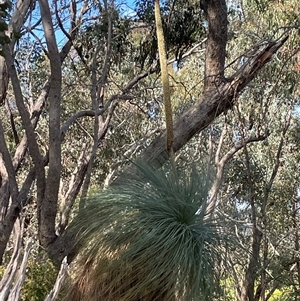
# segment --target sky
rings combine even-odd
[[[133,9],[135,5],[135,0],[119,0],[115,1],[115,3],[120,5],[124,15],[131,15],[134,13]],[[28,19],[27,22],[26,26],[30,28],[31,27],[38,23],[40,19],[40,14],[39,9],[37,4],[35,10]],[[61,30],[57,29],[56,32],[57,44],[58,42],[59,47],[62,47],[67,39],[65,35]],[[34,31],[34,33],[44,44],[44,34],[41,23],[39,23],[39,24]],[[66,31],[68,31],[70,24],[70,17],[68,13],[67,15],[63,17],[64,19],[63,21]],[[29,33],[28,34],[29,38],[33,40],[34,41],[35,40],[33,36]],[[77,9],[80,9],[80,6],[78,6]]]

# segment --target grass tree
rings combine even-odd
[[[207,208],[208,192],[208,179],[193,170],[189,173],[176,170],[173,152],[173,125],[166,54],[159,1],[155,0],[155,15],[158,47],[163,89],[166,124],[166,145],[171,165],[171,170],[154,170],[149,166],[140,162],[137,166],[140,172],[140,177],[131,177],[118,187],[107,190],[89,200],[86,207],[79,213],[71,227],[77,233],[77,244],[81,250],[77,266],[76,279],[68,294],[68,299],[73,301],[88,300],[94,301],[99,300],[149,301],[160,300],[167,301],[200,299],[205,300],[212,297],[218,286],[215,275],[215,265],[221,257],[220,246],[221,236],[219,226]]]
[[[71,225],[71,229],[77,233],[76,243],[80,250],[78,258],[75,263],[76,269],[74,281],[69,289],[68,300],[111,300],[142,301],[163,300],[210,300],[219,287],[216,276],[216,268],[222,257],[222,236],[220,224],[207,210],[208,181],[207,176],[199,173],[195,169],[189,172],[178,171],[175,177],[172,171],[161,170],[157,171],[140,162],[137,166],[140,172],[140,178],[130,178],[120,186],[106,190],[87,200],[86,208],[80,212]]]

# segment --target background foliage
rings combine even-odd
[[[216,191],[217,212],[224,236],[234,234],[238,244],[226,251],[226,260],[231,268],[218,266],[216,281],[221,287],[215,294],[215,300],[298,300],[300,280],[299,217],[299,150],[300,134],[299,111],[299,56],[300,14],[298,0],[227,1],[229,24],[225,76],[231,76],[252,54],[262,44],[289,34],[289,39],[270,62],[242,92],[232,109],[221,115],[176,153],[176,165],[187,172],[193,165],[201,174],[208,169],[211,176],[208,198]],[[50,1],[52,17],[60,51],[71,40],[70,50],[62,60],[61,115],[62,134],[61,141],[62,161],[55,234],[62,234],[81,208],[85,206],[86,196],[107,186],[123,172],[127,164],[135,160],[164,129],[162,93],[157,57],[157,44],[154,25],[153,1],[138,1],[134,4],[117,1],[72,1],[71,9],[64,1]],[[29,6],[26,20],[19,30],[10,32],[17,1],[1,3],[0,44],[10,45],[24,101],[32,122],[39,116],[34,132],[40,153],[46,158],[49,151],[49,131],[50,101],[47,96],[51,64],[43,30],[40,21],[39,3],[34,1]],[[168,57],[173,109],[176,119],[202,95],[207,31],[207,21],[199,2],[178,0],[161,2]],[[29,258],[24,285],[20,296],[20,300],[43,300],[54,284],[57,270],[41,251],[37,241],[38,222],[36,215],[38,208],[36,180],[27,191],[20,213],[24,218],[23,247],[29,236],[34,238],[33,250]],[[22,186],[35,165],[28,151],[24,126],[17,104],[17,97],[10,82],[5,93],[0,90],[1,104],[0,116],[6,145],[14,163],[17,185]],[[122,215],[124,203],[109,207],[101,202],[102,210],[116,210],[96,220],[95,230],[99,227],[98,223],[112,223],[113,218],[121,218],[124,224],[140,225],[144,220],[138,216]],[[6,221],[12,200],[5,197],[7,173],[1,156],[1,226]],[[8,266],[17,239],[9,233],[0,271]],[[161,203],[153,203],[152,213],[168,213]],[[106,247],[118,238],[102,236],[97,243],[105,242]],[[99,118],[94,118],[97,109],[103,110]],[[144,194],[154,198],[152,191],[148,189]],[[238,151],[234,149],[239,143],[244,145]],[[89,214],[98,216],[99,208]],[[179,247],[178,253],[189,251]],[[90,215],[83,220],[88,224]],[[79,12],[85,10],[81,18]]]

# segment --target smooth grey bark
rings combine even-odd
[[[8,298],[11,290],[13,286],[15,277],[17,273],[22,258],[21,257],[22,242],[23,230],[23,224],[20,220],[19,223],[15,223],[14,244],[13,252],[11,258],[5,271],[0,282],[0,300],[6,301]]]
[[[11,33],[15,32],[19,33],[26,20],[26,17],[28,17],[30,8],[34,6],[35,0],[18,0],[15,7],[8,25],[7,35],[12,37],[9,47],[13,50],[16,40],[15,35]],[[5,58],[2,56],[0,56],[0,104],[3,104],[5,100],[8,86],[9,78],[6,65]]]
[[[1,185],[0,190],[0,204],[1,208],[0,229],[0,262],[2,262],[2,257],[10,234],[13,228],[14,223],[18,215],[18,210],[16,210],[16,201],[13,202],[10,209],[6,208],[9,204],[10,192],[12,189],[16,192],[18,192],[18,188],[15,183],[17,179],[13,179],[14,173],[11,168],[9,160],[5,160],[8,165],[3,169],[7,168],[11,171],[9,172],[10,180],[9,181],[3,177],[3,173],[0,174]],[[11,33],[16,32],[18,33],[24,24],[31,8],[34,4],[34,0],[19,0],[16,4],[10,20],[6,34],[12,38],[6,49],[10,57],[11,50],[14,46],[16,41],[15,36]],[[9,72],[7,67],[7,63],[4,57],[0,55],[0,105],[4,105],[5,101],[9,79]],[[2,150],[6,148],[5,141],[2,145]],[[13,158],[13,164],[15,168],[15,161]],[[14,193],[14,200],[16,200],[16,194]],[[8,215],[11,219],[7,219]],[[12,66],[13,62],[11,62]]]
[[[35,138],[32,134],[37,125],[45,102],[48,98],[51,86],[50,83],[50,76],[46,81],[39,97],[34,103],[31,103],[29,108],[24,108],[24,103],[22,97],[14,64],[14,59],[11,53],[14,45],[6,45],[5,49],[6,55],[5,62],[8,67],[6,70],[12,75],[12,79],[13,87],[16,92],[15,97],[19,112],[25,122],[25,132],[19,143],[16,147],[16,150],[12,160],[15,173],[18,171],[25,156],[29,148],[31,157],[33,158],[34,166],[27,176],[20,190],[16,201],[9,206],[10,192],[9,186],[14,182],[9,183],[5,163],[0,169],[1,182],[0,193],[1,219],[0,220],[0,262],[1,262],[7,243],[12,231],[15,222],[21,209],[26,203],[30,189],[34,181],[38,178],[37,189],[41,200],[44,195],[45,181],[43,174],[44,166],[48,164],[48,158],[40,158],[38,147],[35,147],[36,143]],[[88,8],[86,0],[83,4],[79,16],[76,16],[76,6],[72,0],[72,7],[70,8],[71,16],[71,26],[68,36],[69,39],[62,48],[59,54],[59,58],[62,63],[67,56],[71,48],[74,39],[77,35],[82,18]],[[16,10],[12,14],[12,18],[9,25],[9,29],[13,27],[15,31],[19,31],[24,24],[25,20],[25,15],[28,16],[33,8],[34,1],[26,1],[20,0],[16,6]],[[0,74],[2,69],[3,65],[0,64]],[[10,175],[14,174],[10,171]]]
[[[60,134],[61,97],[62,75],[60,53],[59,53],[52,21],[52,17],[49,5],[48,0],[39,0],[40,9],[47,47],[50,64],[50,79],[49,102],[50,103],[49,110],[49,165],[44,194],[41,198],[37,197],[38,215],[39,239],[42,246],[46,247],[56,239],[55,228],[55,222],[57,210],[58,196],[61,168],[61,141]]]

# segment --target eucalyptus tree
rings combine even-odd
[[[298,161],[297,151],[293,153],[296,141],[293,137],[298,127],[298,118],[297,113],[299,94],[299,74],[297,70],[297,45],[299,38],[296,29],[291,35],[289,44],[277,55],[277,59],[269,64],[240,96],[240,101],[226,117],[213,126],[215,133],[211,130],[208,134],[214,138],[212,145],[216,151],[215,163],[217,167],[222,160],[222,154],[226,154],[230,145],[245,141],[250,138],[255,139],[260,137],[255,144],[248,144],[241,148],[241,152],[228,163],[224,176],[225,182],[218,195],[219,210],[236,223],[232,230],[236,232],[242,247],[235,253],[230,254],[230,259],[234,268],[232,273],[226,275],[234,280],[229,282],[234,289],[238,300],[269,300],[274,293],[283,297],[292,298],[298,295],[297,287],[298,283],[298,264],[295,256],[298,252],[298,228],[297,223],[299,216],[297,212],[299,178],[297,169]],[[288,18],[292,28],[298,28],[293,9],[297,9],[295,2],[291,1],[289,8],[284,15],[287,19],[280,19],[282,12],[282,7],[280,3],[274,3],[272,11],[268,9],[268,2],[262,7],[248,7],[248,12],[235,20],[239,28],[232,27],[233,35],[238,30],[242,30],[245,37],[240,40],[236,35],[229,49],[233,52],[248,40],[251,43],[262,36],[278,34],[274,29],[280,27]],[[274,74],[278,74],[277,81],[269,81]],[[262,18],[256,18],[259,11],[263,12]]]
[[[297,230],[293,224],[295,220],[295,210],[291,209],[297,198],[297,188],[299,184],[298,173],[295,169],[298,163],[297,155],[290,153],[290,143],[295,140],[290,136],[297,126],[297,117],[294,110],[298,107],[299,88],[298,83],[300,75],[296,72],[297,64],[297,51],[295,47],[299,38],[296,31],[291,36],[290,44],[285,48],[274,62],[266,68],[262,74],[256,79],[255,86],[249,86],[249,90],[244,93],[250,92],[255,102],[251,107],[240,105],[240,111],[247,114],[238,113],[239,123],[244,128],[259,132],[263,131],[269,135],[264,143],[245,148],[243,165],[245,174],[242,178],[246,183],[242,184],[243,190],[234,197],[239,200],[240,193],[244,194],[243,200],[248,199],[248,212],[252,226],[252,238],[251,255],[244,271],[244,279],[240,292],[242,300],[257,300],[261,298],[268,300],[277,288],[282,288],[283,292],[295,284],[295,279],[291,281],[295,275],[296,269],[292,268],[294,263],[294,252],[297,252],[297,243],[289,242],[291,248],[288,256],[291,260],[283,259],[288,250],[279,252],[288,243],[283,237],[291,237],[289,233],[297,240]],[[265,20],[259,23],[260,28],[265,28],[265,34],[277,34],[274,30],[274,26],[279,27],[289,19],[292,27],[297,27],[293,9],[295,2],[291,1],[289,10],[286,6],[285,20],[281,19],[282,13],[282,7],[280,3],[273,4],[272,12],[266,2],[265,7],[259,7],[260,11],[265,14]],[[270,84],[268,79],[274,72],[278,72],[278,80]],[[278,217],[274,212],[279,209],[285,224],[278,223]],[[286,183],[285,191],[278,195],[281,180]],[[284,278],[288,269],[292,271],[293,277],[288,280]],[[258,14],[249,10],[249,16]],[[243,137],[245,129],[238,135]],[[249,30],[253,31],[257,29],[249,27]],[[286,212],[282,215],[282,206]],[[274,199],[281,200],[278,204]],[[288,160],[287,151],[290,155]],[[260,112],[258,116],[255,112]]]
[[[211,192],[218,191],[215,201],[226,217],[237,224],[231,228],[241,240],[242,247],[236,253],[232,252],[230,259],[234,268],[232,272],[224,273],[225,281],[229,283],[231,293],[235,290],[237,300],[268,300],[274,295],[289,298],[298,296],[298,263],[296,254],[298,254],[298,225],[299,217],[297,207],[298,201],[297,192],[299,183],[297,170],[298,160],[297,151],[291,152],[291,147],[296,141],[293,137],[297,131],[298,118],[297,113],[299,95],[298,48],[297,17],[294,12],[297,8],[296,2],[290,1],[284,14],[286,19],[280,19],[283,6],[279,3],[270,10],[267,4],[257,10],[257,6],[248,7],[248,11],[243,7],[232,6],[230,31],[231,38],[228,43],[228,55],[234,55],[241,48],[267,36],[282,34],[275,30],[288,20],[290,27],[295,29],[291,34],[289,44],[277,54],[276,60],[268,65],[240,96],[240,102],[222,118],[216,119],[214,123],[184,147],[184,152],[179,152],[178,157],[185,166],[192,160],[211,162],[215,165],[217,178],[224,178],[225,182],[221,188],[217,180]],[[236,68],[251,54],[247,53],[229,67]],[[260,18],[255,18],[259,10],[264,13]],[[277,80],[272,82],[273,74],[277,74]],[[248,140],[256,143],[249,145]],[[238,151],[238,155],[232,156]]]
[[[161,108],[161,93],[156,74],[158,69],[156,40],[154,36],[153,1],[140,1],[134,20],[120,12],[114,2],[71,1],[70,7],[56,1],[50,3],[42,1],[13,2],[12,10],[5,23],[4,31],[10,42],[2,44],[5,58],[1,58],[2,97],[6,103],[6,111],[2,110],[1,147],[1,203],[2,209],[0,255],[3,254],[15,223],[31,200],[37,205],[36,211],[39,242],[54,260],[60,262],[64,256],[70,254],[70,244],[72,237],[67,229],[71,212],[77,196],[82,195],[80,208],[85,206],[84,199],[91,181],[94,163],[102,168],[101,180],[123,160],[121,155],[134,153],[153,166],[160,167],[168,158],[165,143],[165,133],[160,121],[160,115],[155,112]],[[179,98],[174,127],[174,139],[173,148],[176,153],[191,139],[223,113],[235,107],[242,92],[271,58],[287,42],[287,36],[282,36],[283,31],[271,38],[265,35],[263,44],[259,39],[251,39],[243,32],[228,30],[228,14],[225,0],[211,0],[201,7],[194,1],[166,1],[163,10],[163,22],[167,35],[167,47],[170,64],[178,64],[169,73],[174,73],[190,60],[194,65],[195,77],[189,80],[188,94],[192,95],[187,103],[182,104]],[[253,53],[229,59],[234,62],[225,69],[226,49],[233,47],[235,34],[246,41]],[[39,57],[32,62],[32,53],[28,52],[28,61],[24,58],[19,70],[18,55],[15,51],[27,38],[39,47]],[[226,161],[246,144],[258,139],[264,139],[267,132],[261,132],[258,136],[239,141],[218,164],[219,176],[223,173]],[[114,181],[115,186],[135,171],[130,167]],[[234,5],[229,16],[235,15],[235,21],[243,24],[243,17]],[[198,95],[192,94],[193,81],[200,82],[197,86]],[[217,193],[221,183],[219,177],[213,187]],[[122,129],[125,124],[134,130],[135,136],[126,128]],[[142,147],[137,150],[139,138],[143,139]],[[218,199],[214,196],[212,204],[217,205]],[[144,127],[139,128],[134,121],[140,122]],[[63,36],[63,44],[57,41]],[[282,57],[291,54],[281,52]],[[27,75],[21,81],[21,73]],[[254,41],[257,45],[252,47]]]

